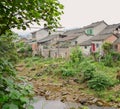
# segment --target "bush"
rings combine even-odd
[[[105,66],[112,67],[113,65],[113,59],[111,54],[107,54],[104,58],[103,61]]]
[[[109,77],[105,76],[107,75],[100,74],[96,74],[94,77],[93,79],[92,77],[92,79],[88,81],[88,87],[97,91],[100,91],[105,89],[111,86],[112,85],[110,80]]]
[[[90,79],[94,77],[94,75],[95,67],[92,65],[90,64],[92,63],[86,62],[80,65],[82,65],[83,81],[91,80]]]
[[[62,71],[62,76],[65,77],[74,76],[75,72],[75,70],[71,68],[72,69],[68,68],[68,69],[63,68]]]
[[[83,59],[83,57],[80,47],[75,47],[77,48],[72,49],[71,53],[70,58],[73,63],[77,63],[82,61]]]
[[[26,84],[20,84],[23,83],[23,81],[22,80],[15,77],[15,72],[14,68],[11,63],[6,60],[2,59],[0,59],[0,73],[1,71],[0,76],[0,109],[25,109],[33,106],[30,105],[30,98],[28,97],[32,97],[33,93],[31,90],[32,88],[25,80],[24,78],[24,82]],[[16,82],[19,81],[19,84]]]
[[[120,53],[116,52],[111,52],[111,54],[114,62],[115,61],[120,61]]]
[[[25,48],[23,47],[21,48],[20,48],[18,52],[20,53],[24,53],[25,52]]]
[[[102,46],[104,53],[107,54],[111,52],[112,48],[112,44],[108,42],[105,42]]]

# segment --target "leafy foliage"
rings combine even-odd
[[[62,70],[62,76],[65,77],[74,76],[75,74],[75,70],[71,68],[65,69],[64,67]]]
[[[107,54],[107,56],[106,54],[103,60],[105,66],[107,66],[112,67],[113,65],[113,59],[111,54]]]
[[[49,28],[54,28],[59,26],[60,25],[58,21],[60,20],[60,15],[63,13],[62,8],[63,10],[63,5],[57,0],[18,0],[20,1],[16,0],[1,0],[0,5],[0,23],[1,21],[0,28],[0,35],[5,33],[6,30],[10,30],[12,28],[18,27],[16,28],[25,30],[27,28],[25,27],[30,27],[30,23],[31,24],[34,22],[38,23],[36,24],[41,24],[41,21],[44,21],[45,26],[47,26]]]
[[[110,53],[112,49],[112,44],[111,43],[105,42],[102,46],[103,50],[105,54]]]
[[[92,78],[92,79],[88,81],[88,86],[92,89],[97,90],[95,91],[100,91],[105,89],[109,87],[110,85],[111,87],[111,84],[110,79],[105,75],[101,74],[97,74],[93,77],[95,78]]]
[[[31,91],[32,87],[30,85],[26,84],[22,84],[22,80],[20,85],[20,81],[19,79],[19,84],[15,81],[18,81],[18,78],[17,80],[15,76],[15,72],[14,68],[11,63],[6,60],[2,59],[0,59],[0,108],[5,109],[24,109],[31,104],[29,104],[29,100],[28,96],[29,97],[34,93]]]
[[[17,45],[17,49],[19,50],[17,50],[19,54],[19,57],[21,54],[21,57],[25,57],[33,55],[32,54],[32,49],[31,45],[27,44],[29,43],[22,42],[18,42]]]
[[[17,38],[17,34],[11,33],[12,32],[8,32],[5,34],[0,36],[0,57],[2,57],[8,59],[9,61],[16,62],[18,57],[17,58],[17,54],[16,49],[17,51],[15,43],[13,40],[15,40]]]
[[[86,61],[81,64],[82,68],[83,81],[87,81],[93,78],[94,77],[95,67],[88,61],[87,63]]]
[[[15,75],[16,75],[14,68],[10,62],[17,56],[15,47],[13,34],[11,31],[11,29],[17,27],[18,29],[22,29],[25,30],[27,26],[28,27],[34,22],[35,22],[40,25],[41,21],[44,21],[44,26],[45,26],[50,29],[57,27],[60,25],[58,21],[60,20],[60,15],[63,13],[62,8],[63,10],[63,5],[58,2],[60,1],[54,0],[8,0],[1,0],[0,5],[0,58],[1,56],[0,61],[0,109],[30,109],[34,108],[29,104],[29,96],[31,96],[31,86],[30,86],[27,84],[20,84],[21,82],[20,80],[18,85],[17,83],[17,79]],[[22,53],[26,51],[31,51],[31,49],[28,45],[27,48],[23,49],[22,47],[21,51]]]
[[[70,58],[73,63],[77,63],[82,61],[83,59],[83,57],[80,47],[76,47],[72,49],[71,53]]]

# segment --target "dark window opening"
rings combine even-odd
[[[75,45],[79,44],[77,43],[79,42],[75,41]]]
[[[86,49],[87,49],[87,46],[83,47]]]
[[[97,49],[99,46],[99,44],[96,44]]]

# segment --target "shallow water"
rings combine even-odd
[[[34,104],[33,103],[34,109],[69,109],[73,107],[76,109],[80,106],[82,106],[82,105],[78,103],[74,103],[68,102],[64,103],[58,100],[47,100],[43,97],[36,97],[36,99],[35,97],[36,101]],[[118,108],[108,107],[100,107],[93,105],[87,107],[89,107],[89,109],[116,109]]]

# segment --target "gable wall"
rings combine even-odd
[[[108,26],[104,23],[102,23],[100,24],[93,29],[94,36],[95,35],[97,35],[98,34]]]

